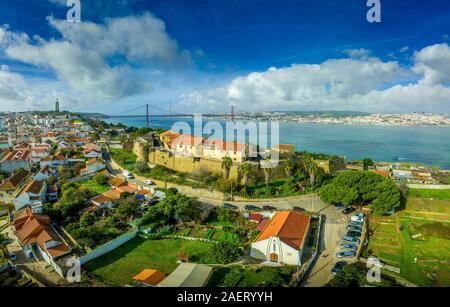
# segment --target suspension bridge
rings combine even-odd
[[[141,104],[143,105],[134,106],[128,109],[122,110],[116,113],[108,115],[109,118],[132,117],[145,117],[147,120],[147,127],[149,127],[151,117],[169,118],[190,117],[194,117],[195,114],[191,113],[183,113],[173,112],[171,103],[168,110],[155,105],[147,104]],[[220,112],[214,113],[202,114],[202,116],[207,117],[223,117],[228,118],[233,121],[235,121],[236,116],[240,116],[252,113],[241,109],[235,106],[230,106],[229,112]]]

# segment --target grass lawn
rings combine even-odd
[[[437,190],[413,190],[408,195],[405,210],[398,212],[395,216],[379,218],[373,218],[372,223],[374,234],[370,239],[369,245],[367,250],[385,262],[401,269],[400,276],[420,286],[450,286],[450,200],[444,200],[447,191]]]
[[[86,186],[97,194],[101,194],[111,189],[109,188],[111,187],[107,186],[101,185],[97,183],[92,179],[89,180],[81,181],[80,184]]]
[[[112,159],[124,168],[132,172],[134,171],[135,166],[137,158],[137,157],[132,151],[121,149],[111,149],[110,152]]]
[[[408,197],[409,197],[430,198],[442,200],[450,200],[450,189],[446,190],[426,189],[409,189],[408,193]]]
[[[188,241],[182,240],[147,240],[137,237],[111,252],[88,263],[83,266],[84,269],[100,277],[104,280],[111,282],[117,285],[123,285],[132,283],[132,277],[136,275],[145,269],[157,269],[167,274],[173,272],[177,267],[178,253],[183,252],[189,256],[191,262],[202,263],[206,263],[211,248],[211,244],[203,242]]]

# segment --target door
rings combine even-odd
[[[278,254],[274,253],[273,252],[270,256],[270,261],[273,262],[278,262]]]

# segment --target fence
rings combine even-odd
[[[93,260],[110,252],[129,241],[134,238],[135,238],[139,231],[139,230],[140,229],[136,228],[131,231],[97,248],[93,251],[83,256],[79,259],[81,265]]]

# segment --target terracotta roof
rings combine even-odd
[[[386,171],[378,170],[374,170],[373,172],[381,176],[388,178],[390,177],[390,173]]]
[[[25,187],[24,192],[29,193],[35,194],[39,194],[43,188],[44,184],[44,182],[43,181],[39,181],[33,180]]]
[[[280,150],[280,151],[284,151],[293,152],[295,148],[295,146],[291,144],[279,144],[274,147],[274,148]]]
[[[146,284],[155,286],[161,282],[165,277],[165,273],[162,272],[158,270],[148,269],[146,269],[137,275],[133,277],[133,280],[144,283]]]
[[[203,143],[204,139],[200,137],[196,137],[192,135],[184,134],[183,134],[174,139],[172,143],[172,147],[175,146],[183,145],[184,146],[190,146],[192,147],[197,146],[201,146]]]
[[[28,161],[28,159],[30,155],[30,150],[14,150],[10,152],[3,158],[2,162],[7,161]]]
[[[254,221],[261,222],[262,220],[262,215],[259,213],[250,213],[249,216],[249,220]]]
[[[93,201],[100,204],[105,202],[109,202],[113,200],[110,197],[106,197],[108,196],[101,194],[103,195],[99,195],[93,198],[92,201]]]
[[[233,142],[226,142],[218,140],[211,140],[213,141],[208,141],[205,145],[205,147],[207,147],[211,149],[219,150],[231,152],[241,152],[245,150],[246,149],[246,145],[241,143]]]
[[[95,158],[93,158],[89,160],[85,163],[88,165],[90,165],[97,162],[100,163],[104,164],[103,163],[103,161],[99,159]]]
[[[49,217],[45,215],[32,213],[31,209],[27,208],[27,209],[20,211],[15,215],[15,219],[12,223],[15,229],[15,234],[16,236],[23,246],[34,243],[38,245],[43,251],[47,251],[52,258],[56,258],[66,254],[71,251],[69,247],[50,226],[51,221]],[[46,247],[47,243],[51,241],[55,243],[53,247],[49,248]]]
[[[107,191],[101,195],[108,197],[106,198],[110,198],[112,200],[116,200],[120,199],[120,197],[123,192],[124,191],[119,190],[117,188]]]
[[[8,180],[13,187],[16,187],[21,183],[31,174],[29,171],[25,170],[22,169],[9,178]]]
[[[263,231],[267,224],[268,224],[270,220],[268,219],[263,219],[258,225],[258,226],[254,229],[261,232],[262,231]]]
[[[262,241],[267,239],[271,237],[278,237],[281,241],[290,246],[296,249],[300,249],[303,243],[305,237],[309,228],[310,221],[310,217],[306,215],[299,213],[291,211],[277,212],[275,215],[256,239],[255,242]]]

